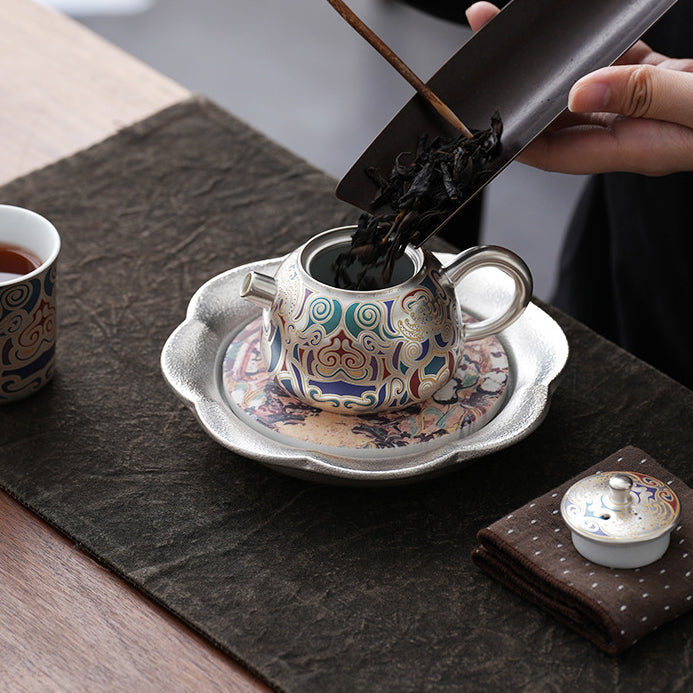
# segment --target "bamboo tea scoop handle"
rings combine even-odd
[[[341,0],[327,0],[332,6],[348,23],[396,69],[399,73],[446,121],[467,138],[471,138],[472,134],[449,107],[401,60],[394,51],[390,48]]]

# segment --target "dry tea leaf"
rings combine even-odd
[[[417,244],[426,238],[453,212],[492,174],[491,163],[500,152],[502,128],[500,115],[496,111],[487,130],[474,132],[472,139],[464,136],[437,136],[432,139],[425,135],[420,138],[414,158],[409,152],[399,154],[389,175],[384,177],[379,171],[369,169],[366,174],[377,184],[378,190],[371,206],[375,214],[361,214],[349,251],[340,255],[335,264],[335,285],[341,288],[367,290],[379,287],[364,284],[365,273],[375,267],[381,267],[380,278],[383,286],[388,286],[394,261],[401,256],[409,243]],[[356,278],[352,278],[347,270],[354,265],[359,267]]]

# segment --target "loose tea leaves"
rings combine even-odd
[[[426,134],[420,138],[414,158],[408,153],[399,153],[389,175],[385,177],[378,170],[370,169],[366,172],[379,188],[371,205],[374,214],[365,213],[360,216],[349,251],[340,255],[335,264],[335,285],[342,288],[365,290],[379,287],[364,284],[366,273],[379,266],[381,286],[388,286],[394,263],[403,253],[409,243],[417,244],[425,239],[481,185],[492,173],[491,163],[499,153],[501,145],[502,123],[500,115],[495,112],[488,129],[474,132],[473,137],[457,136],[437,136],[431,140]],[[348,271],[353,265],[359,268],[355,277]]]

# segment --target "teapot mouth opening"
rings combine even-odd
[[[418,274],[424,263],[423,250],[410,245],[406,248],[404,254],[394,262],[390,280],[386,284],[382,280],[382,263],[367,269],[357,259],[346,268],[342,266],[339,275],[336,269],[337,258],[349,250],[352,234],[356,230],[356,226],[347,226],[321,233],[306,243],[300,255],[300,266],[310,278],[335,290],[352,291],[359,293],[367,293],[391,289],[408,281]],[[361,288],[355,289],[345,288],[345,284],[357,285]]]

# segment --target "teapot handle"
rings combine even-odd
[[[470,248],[457,255],[443,270],[449,279],[455,284],[472,271],[482,267],[492,266],[502,270],[512,278],[515,286],[512,300],[506,310],[498,316],[489,318],[476,323],[465,324],[465,339],[469,341],[481,339],[496,334],[506,328],[521,315],[532,297],[533,283],[531,272],[523,260],[512,251],[498,246],[489,245]]]

